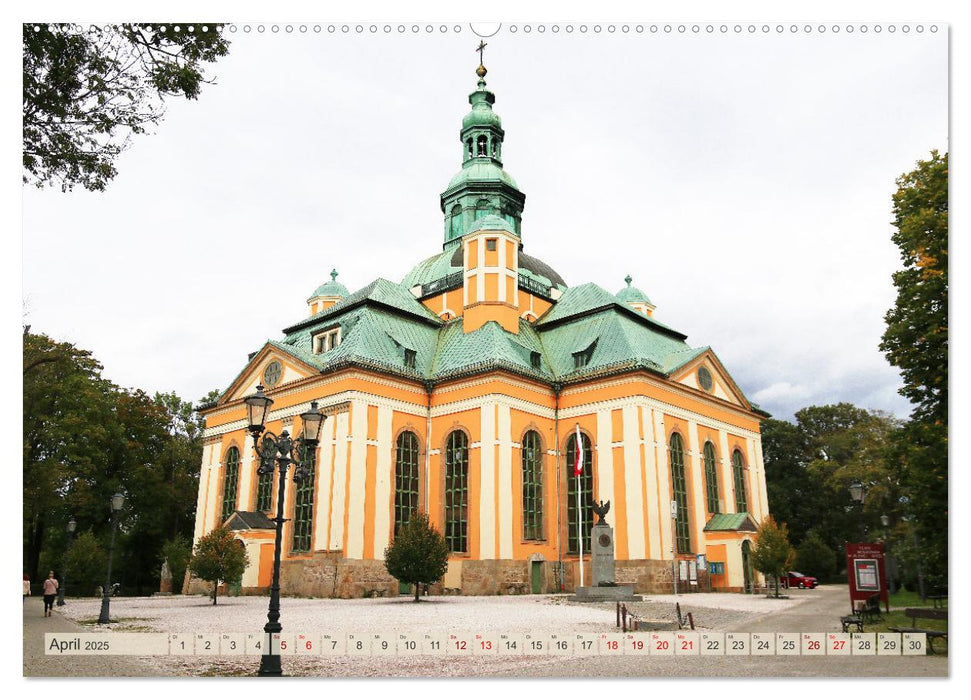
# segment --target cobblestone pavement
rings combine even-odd
[[[326,677],[612,677],[819,677],[898,676],[947,677],[949,659],[939,656],[911,657],[717,657],[592,657],[546,658],[533,656],[453,657],[340,657],[285,657],[283,664],[287,675]],[[415,605],[405,598],[340,600],[283,599],[284,631],[373,632],[475,631],[614,632],[614,604],[572,604],[553,596],[515,596],[507,597],[441,597]],[[788,599],[778,600],[732,594],[650,595],[645,601],[630,604],[631,611],[668,629],[673,628],[675,600],[685,613],[692,612],[697,629],[722,631],[811,632],[839,631],[839,616],[846,612],[846,586],[826,586],[814,591],[792,591]],[[46,657],[43,652],[44,631],[94,631],[105,628],[88,624],[78,627],[70,618],[88,623],[98,615],[99,601],[90,598],[70,601],[50,618],[42,618],[40,599],[28,602],[24,615],[24,676],[253,676],[258,657]],[[111,609],[118,621],[106,629],[117,631],[216,632],[259,631],[265,619],[266,597],[223,598],[215,608],[203,597],[118,598]]]
[[[46,655],[44,647],[45,633],[52,632],[58,633],[89,632],[91,628],[84,629],[60,614],[70,603],[60,608],[56,607],[52,617],[43,617],[43,599],[39,596],[32,596],[24,603],[23,614],[23,676],[28,677],[149,677],[168,675],[135,657],[119,656],[79,656],[59,657]]]

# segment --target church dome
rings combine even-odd
[[[646,294],[641,290],[635,287],[631,286],[632,279],[629,274],[625,279],[627,285],[614,295],[623,302],[630,304],[635,303],[644,303],[652,305],[652,303]]]
[[[503,183],[518,190],[518,186],[514,179],[503,169],[491,161],[481,161],[471,160],[449,181],[446,192],[471,182],[495,181]]]
[[[474,108],[463,118],[462,125],[462,131],[474,127],[493,127],[501,130],[501,118],[492,109],[488,103],[476,104]]]
[[[345,286],[337,281],[338,272],[335,269],[330,272],[331,280],[319,286],[313,294],[311,298],[323,296],[331,296],[345,298],[350,294]]]
[[[436,255],[424,260],[414,267],[402,280],[402,286],[409,288],[430,283],[452,274],[461,272],[463,268],[462,249],[461,245],[455,245]],[[565,291],[567,285],[563,279],[550,265],[534,257],[519,251],[519,270],[529,277],[543,281],[548,281],[550,285]]]

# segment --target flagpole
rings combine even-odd
[[[581,434],[579,430],[579,426],[577,423],[576,428],[576,443],[575,464],[576,488],[578,528],[579,556],[580,587],[584,587],[583,546],[583,531],[582,526],[583,522],[581,506],[581,486],[580,477],[583,465],[582,460],[583,454],[582,449]]]
[[[580,475],[578,472],[576,476],[577,484],[577,503],[579,543],[579,556],[580,578],[580,587],[584,587],[583,543],[583,532],[582,527],[583,521],[581,508],[580,485]]]

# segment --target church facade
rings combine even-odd
[[[592,283],[569,286],[553,268],[525,251],[522,218],[526,197],[503,167],[504,132],[481,66],[460,131],[462,166],[441,195],[444,241],[441,251],[415,265],[400,282],[378,279],[351,294],[332,274],[308,299],[308,315],[283,329],[283,339],[267,341],[217,401],[202,410],[206,423],[194,539],[225,523],[244,544],[251,560],[242,580],[242,592],[266,592],[272,576],[277,477],[258,474],[242,400],[262,385],[274,402],[265,427],[274,432],[299,429],[299,417],[316,400],[327,415],[308,479],[287,485],[281,587],[283,594],[348,597],[398,594],[400,585],[383,568],[383,551],[416,508],[426,512],[452,551],[447,572],[431,593],[494,594],[573,591],[580,583],[581,543],[589,585],[589,537],[594,499],[612,504],[606,519],[615,532],[616,579],[642,593],[678,590],[746,590],[756,579],[748,557],[757,524],[769,513],[758,425],[767,415],[748,401],[710,347],[691,347],[684,334],[655,319],[655,306],[629,279],[616,295]],[[203,590],[202,581],[186,580],[185,591]]]

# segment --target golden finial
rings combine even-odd
[[[484,67],[483,58],[483,51],[487,44],[486,42],[480,40],[480,45],[476,50],[480,55],[480,64],[477,69],[476,73],[480,79],[484,79],[484,78],[488,70]]]

